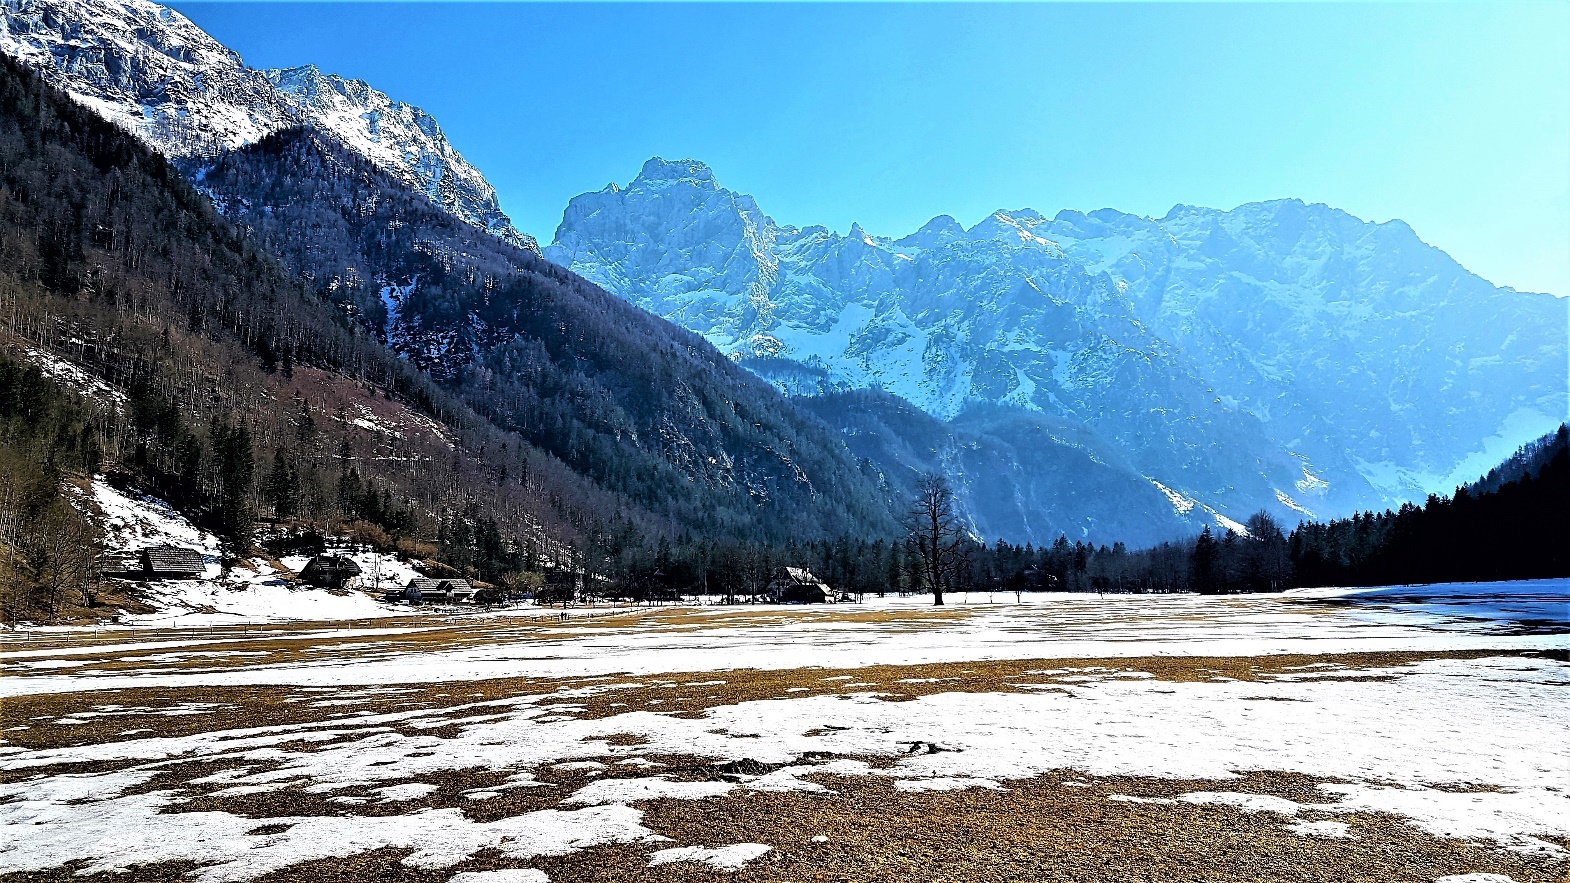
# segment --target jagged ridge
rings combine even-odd
[[[21,0],[0,7],[0,49],[38,70],[51,83],[175,160],[209,156],[250,143],[287,126],[307,124],[323,128],[460,219],[517,245],[537,249],[533,238],[517,232],[500,208],[493,187],[452,146],[433,117],[416,107],[395,101],[362,81],[324,74],[312,66],[262,71],[246,67],[240,57],[179,13],[147,0]]]

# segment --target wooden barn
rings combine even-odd
[[[394,590],[384,595],[384,600],[391,602],[402,601],[413,603],[467,603],[475,601],[478,591],[468,580],[459,579],[415,577],[403,588]]]
[[[136,576],[148,580],[175,579],[199,579],[204,575],[205,567],[201,554],[196,550],[168,545],[161,545],[144,549],[136,555],[140,573]]]
[[[361,568],[348,556],[328,554],[314,556],[305,566],[300,573],[301,579],[310,584],[333,589],[340,589],[351,579],[361,574]]]

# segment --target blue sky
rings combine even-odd
[[[1570,295],[1570,3],[1543,3],[951,5],[187,3],[175,6],[258,68],[309,63],[371,84],[433,113],[465,156],[486,174],[519,227],[548,241],[572,195],[630,180],[649,155],[703,159],[727,187],[752,194],[777,221],[900,235],[943,213],[970,225],[997,208],[1115,208],[1159,217],[1177,202],[1226,208],[1249,201],[1289,196],[1334,205],[1371,220],[1405,219],[1426,239],[1499,284]]]

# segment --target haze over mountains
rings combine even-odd
[[[887,530],[891,515],[868,501],[877,492],[896,502],[923,471],[949,473],[976,535],[1044,543],[1061,534],[1098,541],[1152,542],[1211,524],[1235,525],[1261,507],[1287,519],[1334,516],[1447,491],[1570,415],[1565,369],[1569,301],[1498,288],[1468,272],[1399,221],[1373,225],[1326,206],[1283,199],[1220,211],[1179,206],[1158,220],[1114,212],[999,211],[968,228],[943,215],[903,238],[777,225],[751,197],[724,188],[701,161],[649,159],[632,183],[573,198],[545,256],[571,273],[538,260],[534,239],[513,229],[482,174],[463,159],[427,113],[313,66],[258,72],[178,13],[144,0],[20,0],[0,9],[0,48],[174,161],[222,213],[350,321],[439,382],[501,430],[515,431],[598,486],[672,522],[735,531],[773,505],[806,530]],[[584,280],[707,339],[720,353],[637,311],[606,300]],[[720,358],[721,352],[793,397],[785,401]],[[830,511],[806,514],[831,486],[849,491]],[[717,508],[706,522],[675,510],[698,504]]]

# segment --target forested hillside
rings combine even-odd
[[[843,533],[884,535],[893,529],[887,497],[876,486],[876,476],[858,469],[841,439],[694,334],[639,310],[564,269],[457,221],[416,192],[318,131],[292,128],[191,172],[219,209],[320,295],[448,387],[496,425],[515,432],[603,486],[690,530],[714,537],[774,542]]]
[[[101,470],[125,484],[162,496],[242,548],[258,517],[299,522],[413,548],[490,579],[538,562],[540,554],[566,546],[634,557],[689,528],[772,537],[877,529],[892,522],[863,492],[872,486],[824,430],[691,336],[638,313],[544,262],[490,278],[452,253],[396,239],[408,216],[378,216],[355,228],[391,254],[419,251],[433,280],[430,329],[443,322],[440,305],[466,296],[489,324],[507,317],[516,325],[488,366],[445,355],[447,388],[382,344],[362,302],[323,283],[312,267],[283,268],[267,249],[284,247],[231,227],[171,166],[119,129],[51,89],[10,59],[0,59],[0,343],[6,404],[0,438],[7,464],[28,463],[0,475],[0,537],[9,584],[36,584],[48,563],[37,525],[62,516],[59,476]],[[332,230],[296,229],[306,250],[332,244]],[[344,204],[353,213],[375,207],[373,200]],[[730,483],[709,479],[729,469]]]
[[[980,538],[1047,544],[1064,535],[1086,542],[1122,542],[1134,545],[1148,545],[1195,530],[1214,515],[1197,505],[1180,515],[1167,495],[1110,447],[1081,428],[1043,414],[985,405],[972,406],[950,421],[940,421],[899,397],[879,390],[855,390],[793,399],[798,404],[841,432],[853,452],[876,468],[898,499],[909,499],[923,474],[945,474],[954,486],[957,502],[969,528]]]
[[[1299,585],[1375,585],[1563,577],[1570,573],[1570,427],[1562,426],[1558,431],[1530,444],[1479,481],[1460,488],[1450,498],[1430,496],[1422,506],[1409,503],[1392,512],[1364,514],[1323,524],[1306,523],[1292,534],[1292,551]]]

